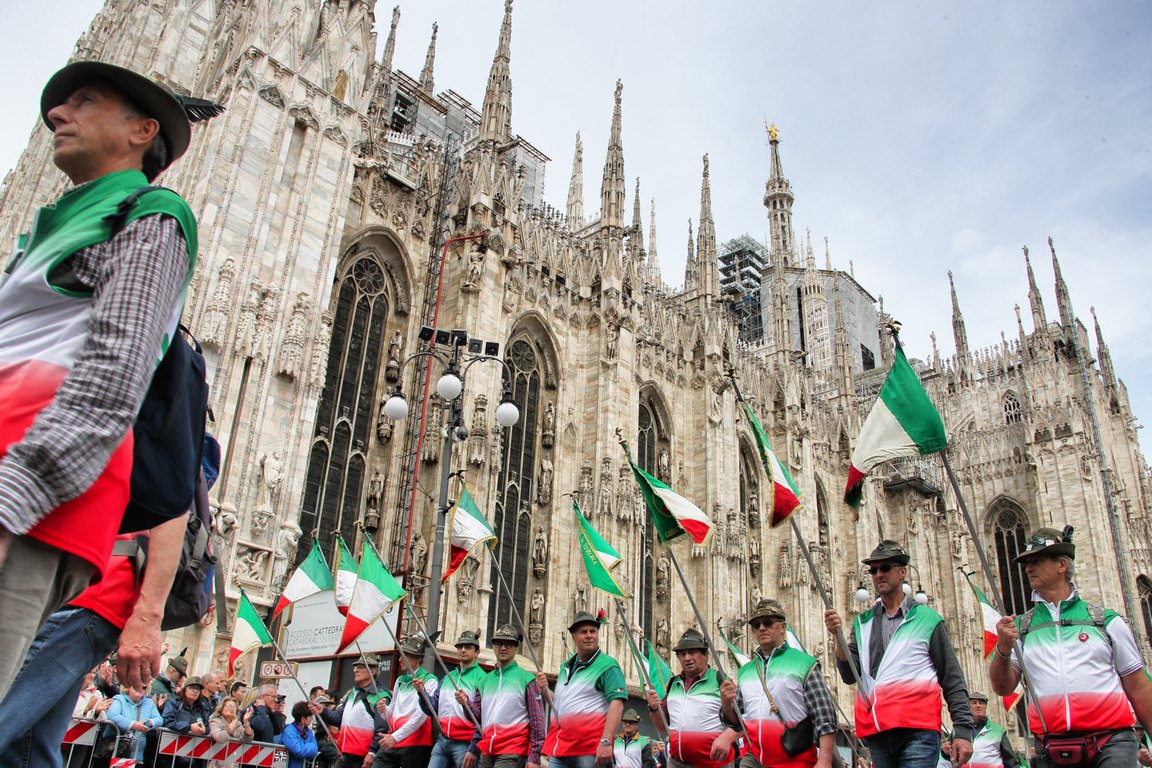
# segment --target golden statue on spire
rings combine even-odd
[[[778,141],[778,137],[779,133],[778,128],[774,122],[769,125],[768,130],[770,141],[774,142]]]

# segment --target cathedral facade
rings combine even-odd
[[[858,514],[840,501],[853,443],[893,357],[886,312],[850,273],[816,264],[811,238],[795,238],[792,195],[774,130],[764,198],[772,241],[755,308],[760,335],[742,334],[719,277],[707,155],[702,160],[700,207],[682,288],[670,289],[658,269],[655,212],[646,224],[624,172],[625,91],[619,82],[603,122],[610,136],[597,214],[584,215],[582,150],[578,138],[565,211],[542,201],[546,155],[512,131],[512,3],[508,0],[481,106],[434,86],[435,36],[418,79],[392,68],[400,11],[393,11],[383,58],[376,61],[375,3],[370,0],[171,0],[155,3],[109,0],[77,46],[75,58],[98,58],[153,75],[176,90],[224,103],[225,115],[195,129],[191,150],[160,181],[182,193],[199,217],[201,253],[183,318],[207,349],[215,425],[225,456],[212,500],[228,598],[243,588],[256,605],[271,606],[314,535],[331,561],[340,535],[354,552],[369,539],[413,594],[408,612],[427,611],[441,474],[459,472],[501,540],[493,552],[479,548],[445,585],[441,604],[444,653],[459,632],[523,617],[529,645],[550,671],[564,658],[567,619],[575,609],[609,609],[604,642],[639,686],[624,634],[638,627],[664,654],[694,619],[666,550],[673,545],[703,614],[739,643],[750,602],[761,596],[781,599],[801,640],[832,669],[822,597],[789,527],[768,528],[772,496],[731,382],[734,375],[805,497],[796,519],[835,606],[844,614],[860,612],[854,593],[869,580],[860,562],[882,537],[897,539],[911,552],[915,581],[945,618],[973,688],[986,690],[980,612],[964,572],[986,589],[976,551],[938,456],[893,463],[873,473]],[[1097,323],[1091,335],[1076,313],[1051,248],[1058,307],[1049,319],[1026,253],[1030,308],[1010,335],[985,348],[970,348],[958,297],[953,289],[955,355],[913,360],[948,427],[950,461],[1011,610],[1026,608],[1025,580],[1010,560],[1036,526],[1076,526],[1078,584],[1086,593],[1127,614],[1144,649],[1152,631],[1152,491],[1129,403]],[[625,440],[638,464],[710,513],[717,529],[707,546],[657,542],[619,440]],[[67,183],[52,165],[50,133],[38,128],[0,195],[0,235],[11,241]],[[622,556],[621,581],[634,595],[626,622],[588,583],[577,545],[573,499]],[[204,670],[227,658],[228,631],[217,618],[173,635]],[[351,673],[332,654],[303,655],[314,683],[330,685]],[[443,403],[434,387],[454,352],[465,376],[461,398]],[[404,420],[388,420],[382,405],[399,387],[411,406]],[[520,412],[514,427],[497,426],[495,408],[510,397]],[[467,427],[445,448],[444,419]],[[834,679],[833,689],[848,712],[851,691]]]

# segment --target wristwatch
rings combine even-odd
[[[601,738],[599,743],[603,746],[609,746],[612,744],[611,740],[610,740],[606,738]]]

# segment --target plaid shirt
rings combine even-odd
[[[814,734],[817,739],[824,735],[836,732],[837,722],[834,700],[824,680],[818,660],[812,668],[804,682],[803,691],[807,713],[813,718]],[[757,648],[755,655],[766,662],[768,657]],[[737,704],[742,713],[745,711],[741,695]],[[772,651],[775,652],[786,646],[782,646]]]
[[[49,405],[44,408],[19,442],[11,444],[0,462],[0,526],[16,534],[26,533],[59,505],[82,494],[95,481],[134,422],[156,367],[155,354],[182,291],[189,264],[188,249],[176,220],[168,216],[152,215],[129,222],[114,239],[82,249],[70,257],[73,276],[94,292],[87,342]]]
[[[529,750],[526,762],[539,765],[546,732],[546,720],[545,711],[539,687],[536,681],[532,680],[525,688],[525,700],[529,725]],[[469,701],[469,707],[476,723],[482,722],[482,695],[478,690]],[[478,729],[469,747],[469,753],[480,756],[479,743],[481,734]]]

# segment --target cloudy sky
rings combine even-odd
[[[794,219],[798,236],[809,227],[821,264],[827,236],[834,266],[849,269],[903,323],[910,356],[928,357],[932,330],[943,355],[953,351],[946,271],[953,270],[973,349],[1016,336],[1014,304],[1021,304],[1030,331],[1022,245],[1029,245],[1050,318],[1057,317],[1047,239],[1052,235],[1077,313],[1091,329],[1089,307],[1095,305],[1120,376],[1128,383],[1136,416],[1152,419],[1152,311],[1148,309],[1152,274],[1152,58],[1147,52],[1152,6],[1140,0],[1094,4],[1064,0],[1001,2],[715,2],[588,0],[580,4],[519,0],[514,13],[512,47],[513,129],[551,157],[544,196],[561,209],[565,203],[575,134],[581,130],[585,148],[586,212],[596,211],[615,81],[622,78],[625,168],[632,185],[639,176],[646,224],[650,199],[656,198],[659,258],[666,283],[682,283],[688,219],[698,216],[701,155],[709,153],[716,227],[720,241],[744,233],[764,238],[767,222],[761,200],[769,163],[764,120],[778,123],[784,168],[796,196]],[[95,0],[55,0],[38,4],[6,3],[0,13],[0,56],[10,119],[0,128],[0,170],[12,167],[34,124],[39,87],[62,62],[100,4]],[[421,0],[402,4],[395,66],[418,76],[434,20],[439,23],[436,85],[480,104],[503,10],[501,0]],[[380,4],[377,14],[382,45],[392,5]]]

